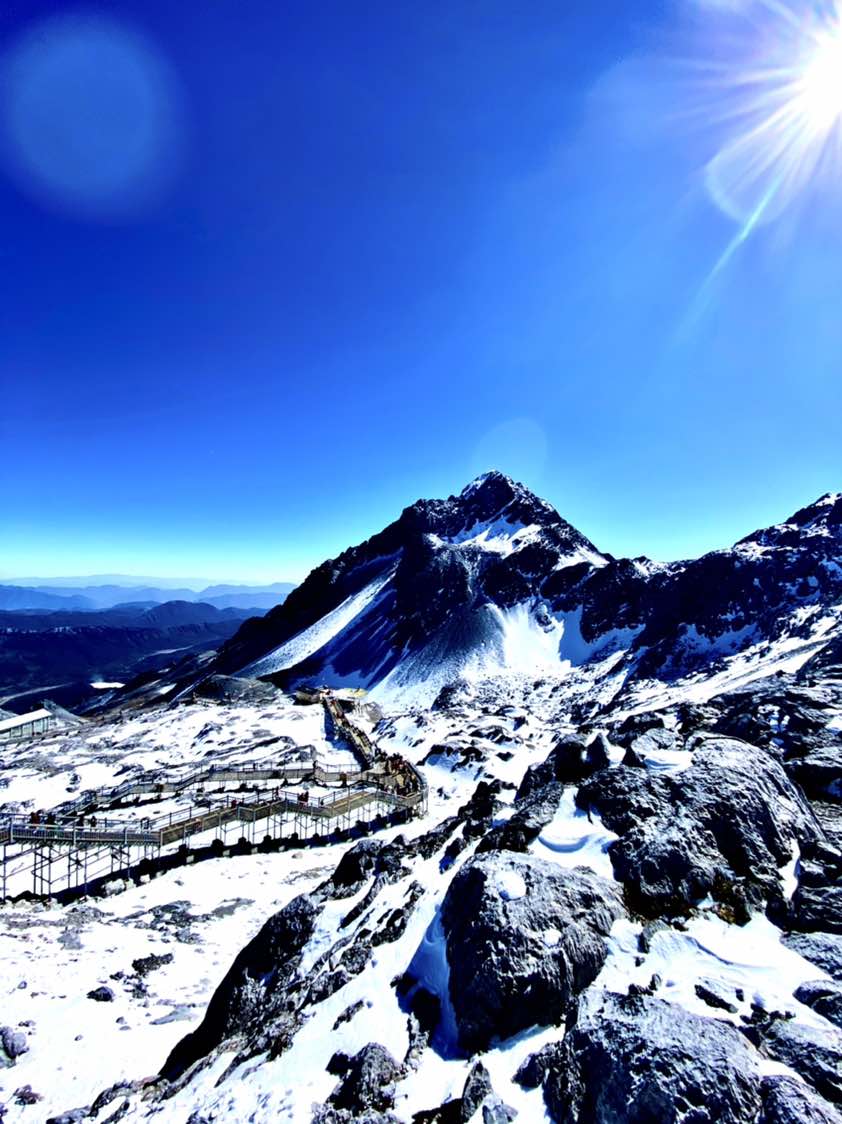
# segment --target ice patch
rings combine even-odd
[[[575,806],[575,789],[571,786],[565,790],[555,815],[530,846],[530,852],[536,856],[551,860],[567,868],[586,866],[605,878],[613,879],[614,875],[608,849],[618,836],[604,827],[596,814],[585,812]]]
[[[801,1023],[826,1027],[826,1021],[793,998],[793,993],[802,982],[825,977],[825,973],[780,943],[781,932],[760,913],[743,926],[731,925],[709,912],[689,920],[685,930],[665,929],[657,931],[649,938],[649,952],[642,957],[639,945],[640,926],[623,918],[614,924],[609,939],[610,954],[594,985],[625,995],[631,982],[646,986],[656,974],[660,979],[655,995],[702,1016],[712,1017],[714,1009],[697,994],[696,985],[712,988],[736,1009],[733,1013],[717,1008],[716,1016],[738,1024],[740,1014],[750,1015],[752,1002],[764,1009],[791,1012]]]
[[[800,849],[796,840],[793,844],[793,854],[791,859],[780,871],[783,892],[788,901],[791,899],[797,890],[799,881],[798,876],[800,860]]]
[[[506,868],[499,872],[496,877],[496,887],[501,898],[506,901],[511,901],[519,899],[525,896],[527,892],[526,884],[522,876],[514,870]]]

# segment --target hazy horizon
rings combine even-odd
[[[54,576],[44,573],[34,578],[21,577],[20,573],[0,568],[0,583],[23,585],[46,584],[57,586],[67,583],[71,585],[85,581],[91,584],[119,584],[156,585],[187,588],[199,591],[208,586],[223,584],[261,586],[286,583],[299,584],[316,566],[340,554],[346,549],[366,540],[400,515],[400,511],[418,499],[447,498],[443,496],[417,496],[403,504],[382,526],[374,527],[360,539],[336,544],[336,549],[323,557],[315,558],[305,570],[293,575],[283,573],[262,575],[250,573],[246,576],[200,578],[185,576],[180,573],[132,574],[117,570],[97,573],[81,571],[73,575],[59,574]],[[562,509],[559,513],[592,541],[599,550],[617,557],[635,557],[644,556],[659,562],[668,562],[688,560],[719,549],[726,549],[742,538],[760,528],[780,523],[800,509],[817,501],[821,496],[837,490],[833,488],[826,488],[815,495],[806,497],[787,510],[778,510],[765,519],[746,522],[743,526],[737,527],[731,539],[711,543],[696,552],[670,557],[656,556],[644,549],[631,552],[618,551],[567,516]],[[558,509],[551,496],[535,493],[549,502]]]

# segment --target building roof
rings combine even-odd
[[[43,708],[26,714],[16,716],[0,721],[0,733],[12,729],[43,719],[48,719],[53,717],[50,711]]]

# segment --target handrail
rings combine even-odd
[[[380,755],[365,733],[352,724],[338,702],[325,691],[320,697],[338,730],[351,741],[364,763],[363,769],[328,769],[314,760],[312,765],[269,766],[261,764],[202,769],[176,781],[130,781],[110,790],[89,790],[76,813],[58,815],[54,823],[34,823],[31,816],[15,813],[0,816],[0,844],[69,844],[75,847],[100,846],[165,846],[234,821],[250,823],[287,811],[311,820],[330,819],[377,803],[399,810],[413,810],[426,803],[427,785],[417,769],[403,758]],[[111,801],[142,792],[179,793],[197,784],[247,780],[300,780],[313,778],[318,783],[345,782],[342,790],[311,800],[303,800],[300,793],[277,789],[269,797],[264,790],[228,797],[224,806],[200,810],[191,805],[186,811],[132,822],[108,817],[94,817],[86,824],[84,812],[94,804],[96,795],[107,792]],[[404,792],[395,791],[398,784],[404,785]]]

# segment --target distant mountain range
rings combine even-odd
[[[0,610],[57,610],[87,612],[102,610],[125,604],[161,604],[169,601],[198,602],[221,609],[229,608],[267,610],[283,602],[288,593],[295,587],[293,583],[279,582],[266,585],[228,584],[205,585],[195,589],[186,584],[178,587],[166,579],[129,578],[118,575],[104,575],[90,578],[24,579],[6,579],[0,586]]]
[[[245,619],[255,613],[255,609],[221,608],[202,602],[175,600],[159,604],[131,603],[103,610],[34,610],[0,611],[0,697],[34,696],[41,690],[56,701],[78,705],[97,693],[92,682],[122,682],[197,651],[213,649],[233,635]]]

